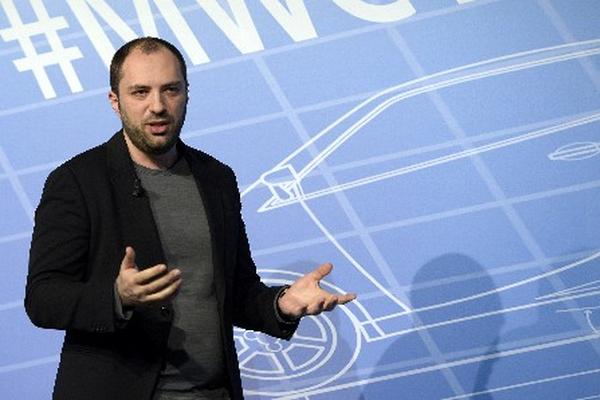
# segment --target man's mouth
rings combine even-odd
[[[153,122],[148,122],[147,124],[150,128],[151,133],[156,134],[160,134],[164,133],[167,129],[169,125],[169,121],[151,121]]]

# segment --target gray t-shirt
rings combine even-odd
[[[150,204],[157,227],[168,268],[179,268],[182,272],[182,283],[177,296],[173,299],[174,319],[169,338],[165,369],[161,373],[158,384],[158,390],[180,392],[224,387],[226,378],[220,322],[214,286],[211,239],[206,214],[198,188],[188,165],[184,158],[180,158],[169,170],[154,170],[136,165],[136,171],[145,193],[149,198]]]

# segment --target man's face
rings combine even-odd
[[[135,48],[127,57],[122,65],[121,78],[119,85],[119,95],[111,91],[109,95],[112,107],[120,116],[125,132],[135,147],[147,154],[156,155],[164,154],[171,149],[178,139],[185,118],[187,102],[187,85],[182,74],[178,60],[169,50],[162,48],[157,51],[147,54]]]

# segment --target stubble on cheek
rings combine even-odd
[[[181,114],[178,118],[170,114],[161,115],[161,118],[167,118],[170,122],[168,130],[165,134],[168,138],[167,142],[159,141],[158,143],[152,141],[153,135],[145,131],[144,119],[138,125],[130,119],[127,112],[119,105],[119,110],[123,128],[133,144],[140,150],[145,153],[150,154],[159,155],[167,153],[176,143],[180,135],[185,120],[187,109],[187,96],[185,102],[181,110]]]
[[[137,148],[143,152],[149,154],[160,155],[169,151],[178,139],[180,133],[169,134],[169,141],[154,143],[152,140],[152,134],[144,132],[144,123],[137,124],[133,123],[123,111],[121,111],[121,119],[123,128],[131,141]]]

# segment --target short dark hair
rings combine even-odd
[[[122,76],[122,66],[126,58],[133,50],[138,49],[145,54],[150,54],[158,51],[163,48],[165,48],[171,52],[178,59],[183,77],[186,84],[188,84],[187,77],[187,67],[182,53],[172,44],[164,39],[153,37],[140,37],[126,43],[116,51],[111,61],[110,68],[110,87],[113,92],[118,94],[118,86]]]

